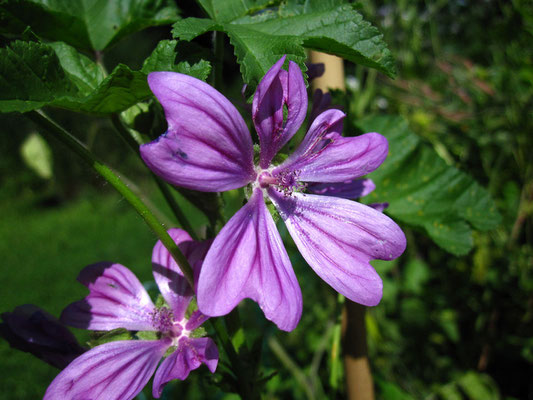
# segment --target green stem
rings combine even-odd
[[[316,398],[315,394],[312,389],[312,386],[309,381],[306,375],[298,365],[294,361],[286,351],[279,341],[275,337],[270,336],[267,341],[270,348],[284,366],[288,369],[304,392],[305,392],[307,399],[312,400]]]
[[[337,299],[336,314],[338,317],[336,323],[334,327],[332,340],[331,351],[331,366],[329,380],[330,385],[333,391],[333,397],[335,397],[335,394],[339,386],[339,382],[342,368],[340,356],[341,338],[342,307],[346,299],[339,293]]]
[[[151,211],[133,191],[106,165],[97,159],[87,148],[84,144],[50,118],[40,111],[32,111],[24,114],[30,119],[62,142],[79,156],[117,190],[133,207],[153,231],[170,253],[192,287],[194,286],[192,269],[187,260],[174,241],[167,232],[165,228],[157,219]]]
[[[182,228],[188,232],[193,240],[199,240],[199,239],[188,220],[173,196],[172,195],[167,185],[158,177],[152,173],[152,175],[157,185]],[[139,146],[144,143],[135,139],[124,125],[117,114],[112,114],[111,119],[114,127],[119,134],[133,151],[136,155],[140,157]]]

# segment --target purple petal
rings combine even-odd
[[[315,194],[339,197],[350,199],[356,199],[367,195],[375,189],[375,185],[371,179],[360,179],[358,180],[350,180],[345,182],[333,183],[311,183],[307,186],[307,190]]]
[[[156,399],[160,397],[165,384],[174,379],[185,380],[191,371],[198,368],[203,362],[213,374],[216,369],[219,357],[218,350],[212,339],[206,337],[204,338],[184,338],[180,339],[177,350],[166,358],[161,364],[154,377],[153,390],[153,395]]]
[[[205,315],[218,316],[228,314],[243,298],[250,298],[257,302],[265,314],[266,318],[274,322],[280,329],[289,331],[295,328],[301,316],[302,306],[301,292],[285,249],[275,224],[264,202],[261,189],[256,188],[247,204],[233,216],[216,237],[206,257],[199,277],[197,298],[199,308]]]
[[[293,154],[274,171],[285,169],[299,171],[299,180],[307,182],[343,182],[363,176],[375,170],[386,158],[388,151],[388,143],[385,137],[377,133],[369,133],[354,137],[342,138],[342,121],[345,116],[340,110],[332,109],[324,112],[315,119],[303,141]]]
[[[194,293],[177,264],[162,242],[158,241],[154,247],[152,254],[152,261],[153,275],[161,293],[173,311],[175,319],[179,321],[184,317],[187,308]],[[188,260],[196,275],[201,268],[201,264],[210,245],[211,241],[197,242],[193,241],[189,234],[183,230],[175,228],[168,230],[168,232]]]
[[[185,327],[187,330],[192,331],[196,329],[202,325],[209,317],[205,315],[198,310],[197,310],[192,313],[192,314],[187,323]]]
[[[306,63],[306,65],[308,69],[307,71],[308,81],[310,81],[323,75],[325,71],[325,67],[324,63]]]
[[[88,296],[83,300],[73,303],[66,307],[61,316],[61,322],[74,327],[92,330],[110,330],[118,328],[124,328],[130,330],[153,330],[151,313],[154,309],[154,305],[145,289],[133,273],[123,265],[104,262],[87,266],[80,272],[78,279],[81,283],[88,287],[90,292]]]
[[[32,354],[51,365],[58,368],[63,369],[74,359],[83,353],[86,349],[80,346],[72,333],[56,318],[45,311],[34,305],[26,304],[15,308],[12,312],[2,313],[3,323],[0,324],[0,334],[12,347]]]
[[[391,260],[401,255],[406,247],[406,239],[401,229],[390,218],[368,206],[341,198],[293,193],[291,197],[287,197],[273,189],[269,189],[269,194],[285,222],[289,232],[303,257],[319,276],[337,291],[353,301],[369,306],[378,304],[382,295],[382,280],[368,262],[373,259]]]
[[[172,184],[195,190],[211,192],[224,191],[241,187],[255,178],[253,162],[253,147],[250,134],[243,119],[235,107],[219,92],[204,82],[189,76],[172,72],[153,72],[147,77],[150,87],[164,109],[168,125],[168,132],[149,144],[142,145],[140,149],[142,158],[152,171]]]
[[[323,93],[321,89],[316,89],[313,94],[312,105],[311,112],[309,118],[310,121],[314,121],[321,113],[325,111],[331,107],[331,100],[332,100],[330,92]]]
[[[157,365],[169,346],[170,341],[158,340],[154,341],[128,340],[107,343],[96,347],[77,358],[55,378],[48,388],[43,400],[131,400],[143,389],[156,369]]]
[[[288,72],[281,69],[286,58],[284,55],[265,75],[259,84],[253,99],[252,114],[254,124],[259,137],[261,147],[260,164],[261,168],[267,168],[272,159],[297,131],[305,118],[307,110],[307,93],[301,70],[296,63],[290,61]],[[283,107],[287,106],[287,116],[284,120]]]

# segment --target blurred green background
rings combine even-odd
[[[380,29],[397,60],[399,73],[395,80],[354,65],[346,65],[348,94],[335,97],[349,115],[346,129],[352,129],[359,119],[374,113],[399,114],[406,118],[411,129],[448,163],[468,173],[489,190],[503,218],[499,228],[488,232],[474,232],[474,248],[466,256],[454,256],[437,246],[424,232],[404,226],[408,239],[407,252],[395,262],[374,264],[384,281],[384,300],[366,315],[370,355],[378,399],[533,399],[533,162],[533,5],[527,0],[501,1],[410,1],[361,2],[360,11]],[[40,133],[20,114],[0,115],[0,205],[1,209],[0,247],[3,258],[3,284],[0,311],[10,311],[19,304],[33,303],[58,316],[64,306],[87,293],[75,279],[81,267],[100,260],[118,261],[132,269],[143,282],[151,280],[150,257],[155,238],[129,205],[63,146]],[[266,385],[265,399],[344,398],[342,375],[331,379],[331,349],[339,312],[336,294],[305,265],[281,226],[304,295],[304,312],[300,326],[290,334],[277,332],[263,317],[254,303],[244,303],[241,308],[251,338],[264,335],[263,358],[265,373],[278,372]],[[171,226],[172,217],[142,164],[114,132],[109,120],[91,118],[55,110],[49,111],[137,189]],[[0,399],[32,399],[41,397],[57,371],[28,354],[15,351],[0,340]],[[171,37],[167,26],[136,33],[112,48],[104,60],[109,70],[120,61],[138,68],[159,40]],[[165,395],[181,393],[184,399],[231,398],[203,367],[185,382],[170,386]],[[237,104],[242,81],[234,67],[233,51],[226,42],[225,82]],[[179,196],[195,227],[206,223],[206,217]],[[196,41],[199,46],[210,47],[210,38],[205,36]],[[84,332],[76,332],[82,341],[88,339]],[[186,3],[179,6],[186,11],[193,6]]]

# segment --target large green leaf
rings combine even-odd
[[[240,70],[243,77],[244,81],[253,86],[257,85],[259,81],[266,73],[274,63],[278,61],[283,55],[287,55],[289,59],[296,62],[304,72],[307,68],[304,63],[306,56],[305,52],[301,44],[301,39],[294,36],[275,36],[258,32],[245,26],[235,25],[228,24],[225,29],[235,50],[235,54],[240,65]]]
[[[320,2],[309,1],[302,5],[288,5],[274,10],[270,10],[251,16],[253,4],[258,7],[264,2],[230,2],[235,6],[225,9],[219,1],[202,1],[211,19],[188,18],[177,22],[173,25],[173,36],[183,40],[191,40],[197,36],[209,31],[221,31],[227,33],[233,46],[245,81],[250,84],[259,81],[269,67],[283,54],[287,54],[289,59],[297,62],[303,67],[304,48],[314,49],[336,55],[359,64],[380,70],[390,76],[395,76],[395,67],[393,58],[378,30],[369,23],[351,5],[341,4],[334,0],[326,2],[327,7]]]
[[[201,5],[210,17],[212,19],[219,22],[229,22],[234,20],[256,10],[259,10],[273,1],[269,0],[198,0]]]
[[[29,25],[38,36],[56,41],[62,40],[75,47],[87,50],[104,50],[125,36],[148,27],[173,23],[178,19],[178,13],[174,2],[169,0],[25,0],[5,0],[0,3],[0,32],[20,33]]]
[[[77,90],[63,69],[56,54],[52,48],[38,43],[15,41],[10,46],[0,49],[0,111],[4,112],[19,111],[23,112],[39,108],[59,97],[76,95]]]
[[[61,66],[69,78],[78,89],[80,94],[88,95],[94,91],[97,87],[105,78],[105,74],[101,66],[92,61],[91,59],[80,53],[74,48],[63,42],[54,42],[49,44],[54,50],[60,62]]]
[[[49,105],[94,114],[107,114],[122,111],[151,96],[151,92],[147,84],[147,74],[154,71],[168,70],[184,73],[205,80],[209,74],[210,66],[208,62],[202,61],[191,66],[188,62],[175,63],[177,41],[162,41],[145,62],[141,71],[133,71],[127,65],[119,64],[106,78],[98,66],[91,60],[64,43],[55,43],[48,45],[40,43],[16,41],[4,49],[0,49],[0,112],[20,111],[25,112]]]
[[[303,41],[303,45],[308,48],[336,55],[352,62],[376,69],[392,77],[396,74],[394,60],[383,39],[383,35],[368,22],[364,20],[361,14],[354,9],[352,5],[342,5],[332,8],[326,8],[320,4],[301,7],[301,13],[288,15],[266,20],[262,22],[254,23],[252,19],[245,19],[236,22],[252,22],[245,25],[255,30],[275,36],[281,35],[299,37]]]
[[[468,175],[454,167],[449,165],[428,145],[424,143],[410,130],[406,121],[399,116],[371,116],[355,123],[365,132],[379,132],[389,139],[389,156],[382,166],[370,175],[377,187],[375,191],[363,199],[366,203],[389,202],[388,213],[396,219],[424,229],[437,244],[453,254],[460,255],[467,253],[473,247],[472,229],[487,230],[495,228],[499,223],[501,218],[489,193]]]

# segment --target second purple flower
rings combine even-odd
[[[248,202],[228,222],[218,234],[206,256],[199,278],[197,296],[199,309],[208,316],[227,315],[243,298],[251,298],[259,304],[266,317],[283,330],[292,331],[300,320],[302,309],[302,295],[287,253],[265,200],[274,204],[301,254],[317,274],[337,291],[353,301],[369,306],[378,304],[382,295],[382,281],[368,261],[375,259],[391,260],[402,254],[406,245],[404,233],[390,218],[371,207],[343,198],[342,193],[350,192],[352,197],[366,194],[368,186],[357,179],[373,171],[385,160],[388,150],[387,140],[379,133],[369,133],[356,137],[342,138],[342,121],[345,116],[340,110],[326,110],[316,117],[303,140],[289,157],[276,166],[273,161],[280,150],[295,134],[305,119],[308,103],[305,85],[300,68],[290,60],[287,71],[282,69],[286,57],[282,57],[265,75],[258,86],[252,105],[252,117],[260,142],[259,163],[255,166],[253,144],[245,122],[235,107],[219,92],[204,82],[186,75],[172,72],[157,72],[149,74],[148,83],[164,109],[168,124],[168,131],[154,142],[141,146],[141,155],[148,166],[157,174],[172,184],[199,191],[218,192],[246,186],[250,188]]]

